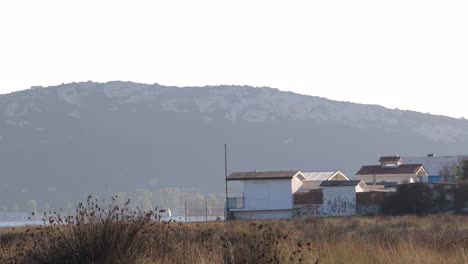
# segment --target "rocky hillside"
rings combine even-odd
[[[34,87],[28,90],[0,96],[0,199],[70,199],[89,192],[109,193],[140,188],[155,189],[167,186],[194,187],[213,192],[223,192],[224,176],[224,143],[228,143],[230,170],[286,170],[291,169],[314,170],[341,169],[351,177],[363,163],[375,163],[382,154],[398,154],[408,156],[424,155],[428,153],[455,154],[468,152],[468,121],[408,111],[393,110],[378,106],[340,102],[268,88],[257,88],[246,86],[190,87],[183,88],[125,82],[94,83],[87,82],[66,84],[52,87]]]

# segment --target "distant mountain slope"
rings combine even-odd
[[[381,154],[422,155],[429,153],[458,154],[468,151],[468,121],[408,111],[392,110],[383,107],[340,102],[268,88],[256,88],[244,86],[194,87],[182,88],[124,82],[94,83],[88,82],[67,84],[45,88],[37,88],[0,96],[0,199],[51,197],[51,199],[69,199],[90,192],[111,192],[140,188],[159,188],[165,186],[194,186],[209,191],[222,191],[224,172],[223,143],[229,144],[230,170],[285,170],[289,169],[318,170],[342,169],[351,177],[362,163],[375,163]]]

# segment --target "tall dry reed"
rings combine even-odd
[[[414,216],[362,218],[307,218],[290,221],[242,221],[199,223],[183,223],[161,222],[157,209],[151,212],[130,212],[126,207],[110,206],[102,210],[91,197],[85,204],[81,204],[73,217],[64,217],[59,214],[45,215],[45,220],[48,225],[18,230],[4,229],[0,231],[0,263],[192,263],[446,263],[468,263],[468,217],[441,215],[421,217]]]

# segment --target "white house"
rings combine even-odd
[[[321,188],[320,187],[320,185],[323,181],[342,180],[348,181],[350,179],[340,171],[339,170],[337,171],[332,171],[310,172],[302,172],[303,176],[306,178],[303,183],[302,190],[305,191],[313,190]]]
[[[235,183],[239,184],[242,190],[240,195],[234,197],[231,193],[228,198],[228,209],[230,214],[239,219],[288,219],[292,218],[294,205],[293,196],[302,186],[302,182],[306,179],[300,171],[273,171],[269,172],[234,172],[227,177],[228,184]]]
[[[355,175],[365,182],[370,185],[378,183],[394,183],[398,184],[407,183],[413,183],[422,181],[423,178],[429,175],[425,168],[424,168],[422,164],[404,164],[400,156],[389,156],[385,157],[381,157],[379,161],[381,165],[367,165],[362,167]]]
[[[363,192],[366,185],[363,181],[359,180],[350,180],[346,181],[323,181],[320,186],[322,188],[323,196],[323,201],[322,212],[321,212],[323,216],[351,216],[356,214],[356,193]]]
[[[422,177],[422,182],[435,182],[433,183],[442,182],[455,182],[455,176],[452,168],[456,165],[462,160],[468,159],[468,155],[446,156],[436,156],[433,154],[429,154],[425,157],[407,157],[401,158],[406,162],[404,163],[422,164],[427,171],[429,175],[426,177]],[[445,166],[448,170],[448,179],[444,179],[443,175],[440,174],[444,169]]]

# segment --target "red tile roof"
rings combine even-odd
[[[402,174],[411,175],[415,174],[422,168],[423,168],[422,164],[404,164],[397,167],[383,167],[380,165],[363,166],[356,174],[357,175],[387,175]]]
[[[292,179],[295,175],[299,173],[301,171],[266,171],[262,172],[235,172],[230,174],[227,178],[228,181],[237,180],[248,180],[279,179]]]

